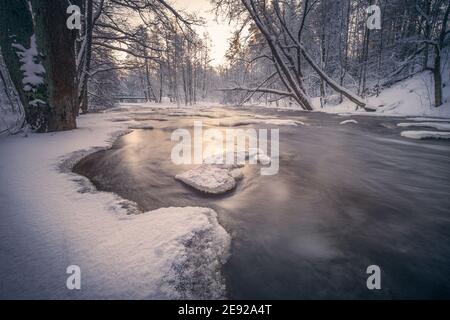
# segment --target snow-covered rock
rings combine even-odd
[[[269,165],[271,162],[271,158],[265,154],[261,153],[257,153],[259,154],[255,155],[255,159],[260,163],[264,165]]]
[[[228,169],[224,169],[213,165],[204,164],[192,169],[187,171],[181,174],[176,175],[175,178],[192,187],[203,192],[207,193],[216,194],[220,194],[228,191],[232,189],[236,186],[236,180],[233,176]]]
[[[401,136],[408,138],[421,140],[419,139],[450,139],[450,132],[432,131],[403,131],[402,133],[401,131]]]
[[[355,120],[352,119],[348,120],[347,120],[340,122],[340,125],[351,124],[355,124],[359,123]]]
[[[243,179],[244,175],[242,168],[245,163],[267,165],[271,163],[271,159],[261,148],[250,148],[247,150],[240,150],[220,153],[209,156],[203,159],[203,164],[182,174],[178,174],[175,178],[194,188],[203,192],[214,194],[222,194],[236,187],[237,181]]]
[[[232,177],[237,181],[243,179],[244,177],[244,175],[242,169],[238,168],[236,168],[229,171],[229,172]]]

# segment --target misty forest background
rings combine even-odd
[[[378,107],[367,104],[367,97],[377,95],[384,89],[419,72],[431,72],[433,80],[432,104],[436,107],[442,106],[443,72],[449,72],[448,61],[450,1],[446,0],[295,0],[276,1],[256,0],[212,0],[217,15],[237,25],[236,31],[230,40],[226,64],[213,68],[211,59],[211,34],[197,32],[204,22],[201,17],[178,10],[164,0],[15,0],[0,0],[0,65],[3,102],[1,108],[10,121],[4,130],[12,134],[26,125],[37,132],[66,130],[76,128],[77,115],[114,106],[118,96],[144,96],[145,100],[159,103],[168,101],[179,104],[192,105],[205,100],[240,105],[248,103],[291,104],[305,110],[313,110],[312,98],[318,98],[322,107],[349,99],[358,108],[373,111]],[[81,29],[67,29],[68,5],[78,5],[81,9]],[[381,8],[381,30],[367,28],[368,7],[375,4]]]

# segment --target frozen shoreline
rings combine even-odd
[[[86,115],[79,118],[79,129],[66,132],[7,137],[0,139],[0,177],[2,184],[0,191],[0,210],[2,217],[0,224],[0,249],[2,289],[0,293],[1,298],[142,298],[176,299],[181,298],[225,298],[225,288],[220,269],[229,254],[230,237],[218,223],[216,214],[212,209],[191,207],[179,208],[163,208],[137,215],[129,214],[138,211],[137,205],[114,194],[96,190],[87,178],[79,176],[70,170],[77,161],[93,152],[110,148],[119,135],[129,132],[126,123],[112,122],[107,119],[111,113]],[[66,267],[73,264],[81,266],[81,290],[69,291],[65,286],[67,276]]]

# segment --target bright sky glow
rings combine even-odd
[[[202,17],[206,20],[206,27],[200,27],[196,29],[199,35],[201,36],[205,30],[209,33],[212,43],[211,54],[213,61],[210,63],[214,66],[218,66],[225,63],[225,54],[228,48],[228,40],[231,38],[234,27],[228,24],[228,21],[221,20],[220,17],[217,22],[215,15],[212,11],[213,7],[210,0],[172,0],[171,2],[176,9],[181,9],[189,13],[195,13],[197,16]]]

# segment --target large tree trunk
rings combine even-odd
[[[76,100],[74,42],[74,33],[66,28],[66,5],[63,1],[55,0],[40,1],[36,0],[29,1],[21,0],[0,0],[0,30],[0,44],[3,49],[5,62],[10,72],[12,80],[19,94],[25,109],[27,123],[38,132],[43,132],[72,129],[76,127],[74,108]],[[39,72],[30,72],[29,68],[20,69],[24,64],[25,59],[31,60]]]
[[[37,42],[43,56],[43,64],[46,71],[46,78],[48,85],[48,103],[50,108],[47,131],[55,131],[73,129],[76,127],[75,115],[73,111],[76,101],[77,93],[75,85],[76,72],[75,67],[75,52],[74,48],[75,32],[66,28],[66,13],[67,5],[64,1],[56,0],[48,0],[46,1],[36,0],[31,1],[34,10],[35,28]]]

